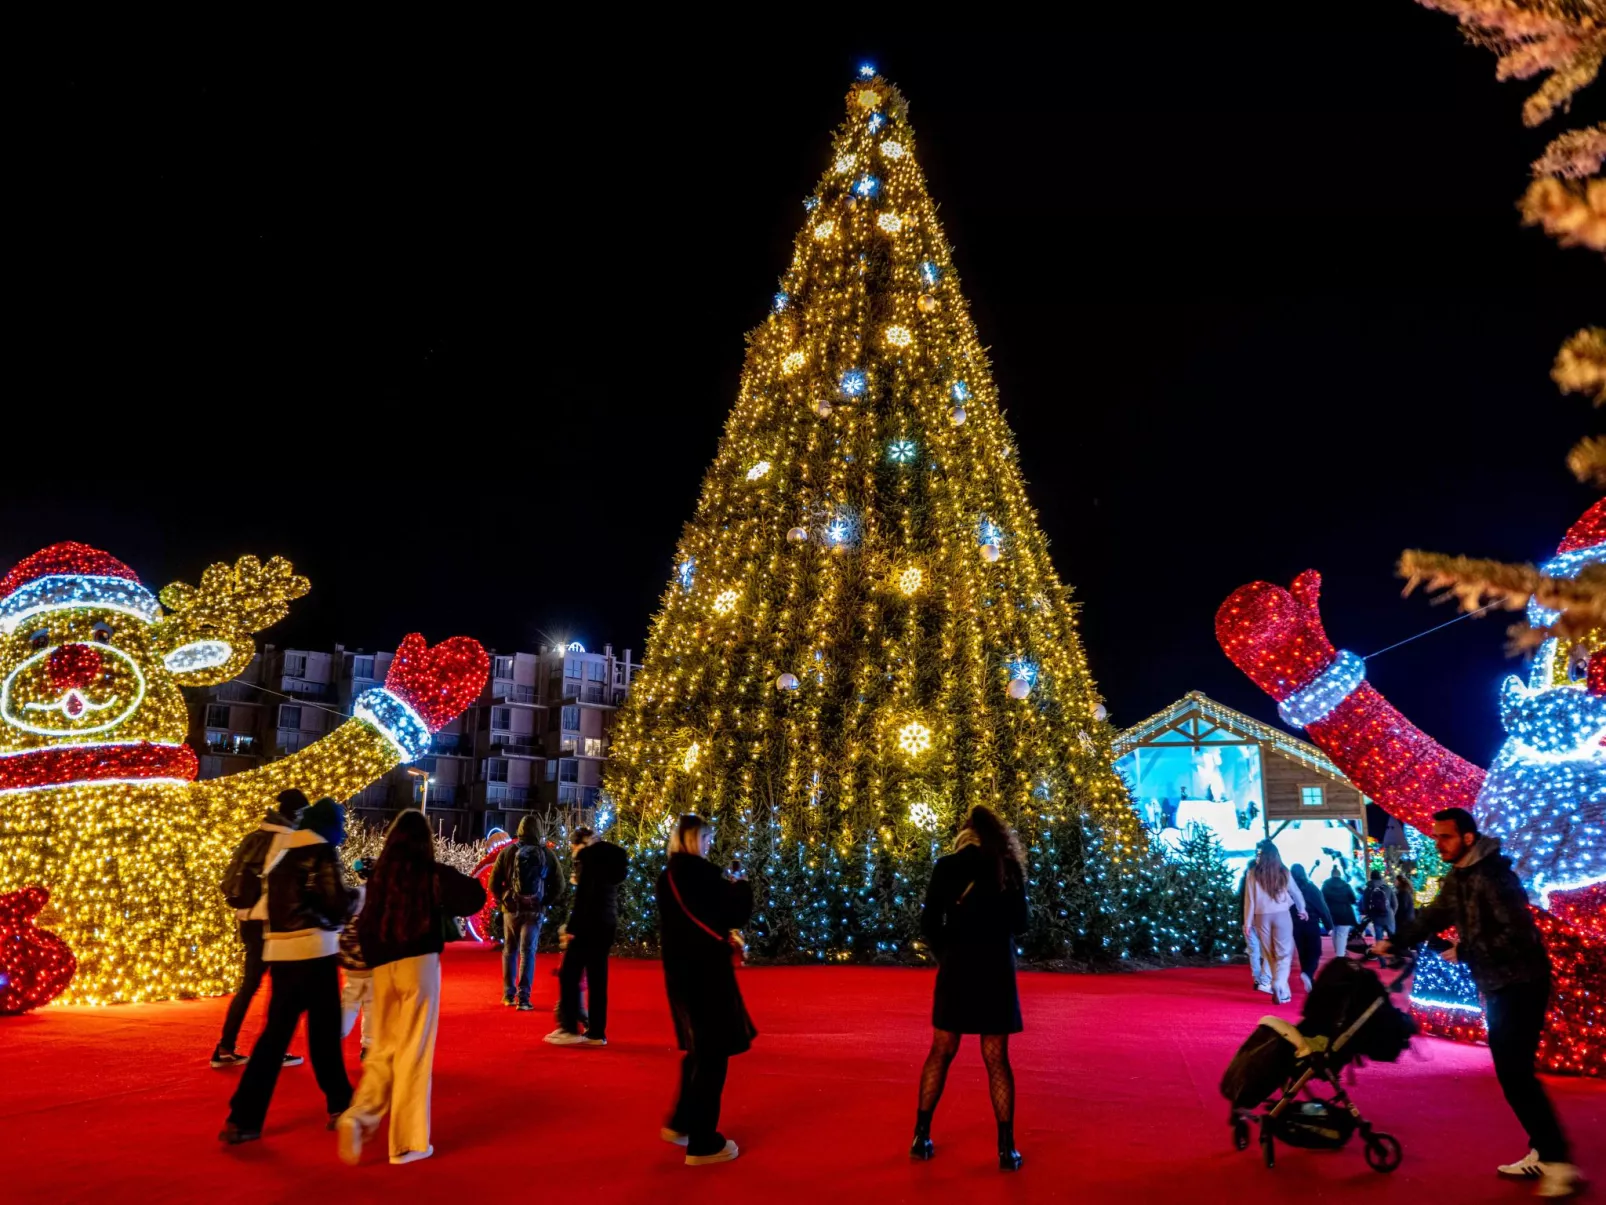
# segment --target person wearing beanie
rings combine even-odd
[[[562,933],[563,957],[559,973],[560,991],[558,1026],[544,1040],[553,1045],[599,1047],[607,1044],[608,994],[608,960],[618,927],[617,890],[628,872],[628,856],[622,847],[601,839],[591,828],[581,826],[572,833],[571,848],[575,892],[570,914]],[[586,984],[587,1006],[581,1011],[581,979]],[[586,1016],[586,1033],[580,1034],[580,1016]]]
[[[280,792],[273,808],[268,809],[260,825],[240,842],[233,853],[221,887],[228,903],[234,907],[241,941],[244,947],[244,962],[241,983],[226,1013],[222,1033],[209,1063],[215,1069],[241,1066],[248,1060],[235,1050],[240,1029],[264,974],[263,937],[267,905],[261,889],[263,871],[269,859],[277,854],[280,842],[289,835],[308,801],[304,793],[294,788]],[[304,1061],[299,1054],[285,1053],[283,1066],[298,1066]]]
[[[317,1083],[325,1096],[330,1128],[349,1105],[353,1094],[340,1047],[342,1026],[338,955],[340,933],[359,896],[344,882],[336,850],[345,838],[345,808],[329,797],[302,809],[296,829],[284,837],[268,865],[263,884],[266,918],[263,958],[269,967],[272,982],[266,1027],[256,1042],[235,1095],[220,1140],[233,1145],[259,1138],[291,1035],[304,1012],[307,1018],[308,1049]]]

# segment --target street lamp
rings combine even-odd
[[[421,793],[420,812],[427,812],[428,787],[433,781],[432,777],[426,770],[410,768],[406,771],[409,775],[422,780],[421,785]]]

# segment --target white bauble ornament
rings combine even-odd
[[[796,690],[799,686],[799,679],[793,673],[783,673],[777,678],[776,685],[780,690],[789,692]]]
[[[1031,689],[1031,684],[1023,678],[1014,678],[1008,683],[1007,692],[1010,698],[1020,700],[1027,698]]]
[[[1108,718],[1108,712],[1106,706],[1101,703],[1095,706],[1093,713],[1095,719],[1102,722]]]
[[[789,529],[786,537],[789,543],[802,543],[807,541],[808,537],[808,533],[806,529],[800,526]]]
[[[816,411],[821,418],[829,417],[833,408],[831,402],[822,398],[816,403]]]
[[[956,427],[964,424],[968,416],[965,410],[962,406],[956,406],[950,412],[949,419],[951,424]]]
[[[996,563],[1000,558],[1001,554],[1001,550],[999,545],[995,543],[987,543],[980,546],[981,557],[988,563]]]

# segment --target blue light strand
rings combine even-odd
[[[1342,649],[1333,662],[1313,681],[1278,705],[1279,716],[1288,724],[1303,728],[1324,718],[1357,688],[1365,680],[1365,663],[1359,656]]]

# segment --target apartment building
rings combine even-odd
[[[613,718],[640,668],[629,649],[617,658],[610,644],[597,654],[572,641],[535,652],[493,653],[489,680],[479,699],[433,738],[430,752],[410,765],[396,768],[348,802],[356,817],[376,824],[404,806],[424,806],[431,819],[462,837],[480,836],[491,827],[514,828],[524,814],[563,815],[575,823],[590,819],[597,805]],[[240,772],[302,750],[350,717],[354,699],[370,687],[382,685],[394,654],[356,650],[279,649],[266,644],[244,672],[231,682],[190,692],[193,743],[201,754],[203,779]]]

